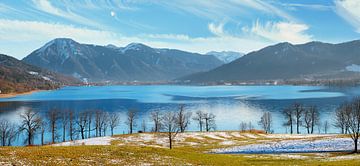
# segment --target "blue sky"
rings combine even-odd
[[[360,0],[170,0],[125,0],[121,1],[101,0],[80,0],[76,1],[66,0],[1,0],[0,5],[0,52],[21,59],[50,40],[60,37],[74,38],[77,42],[101,45],[113,44],[119,46],[124,46],[132,42],[139,42],[154,47],[165,48],[174,48],[194,52],[205,53],[209,51],[237,51],[247,53],[278,42],[290,42],[296,44],[305,43],[313,40],[334,43],[360,39]]]

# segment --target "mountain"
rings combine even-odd
[[[212,55],[219,59],[221,61],[226,64],[227,63],[229,63],[243,56],[245,54],[243,53],[236,52],[230,51],[222,51],[220,52],[212,51],[205,54],[208,55]]]
[[[57,74],[25,63],[12,57],[6,55],[0,54],[0,87],[1,93],[14,93],[25,92],[33,90],[40,90],[53,89],[58,87],[64,84],[69,84],[79,82],[73,78],[68,77]]]
[[[49,42],[42,47],[36,50],[23,59],[24,62],[64,74],[73,76],[91,82],[114,81],[166,81],[183,76],[198,72],[203,72],[217,67],[223,64],[222,62],[213,56],[209,56],[172,49],[162,49],[152,48],[143,44],[137,43],[132,43],[124,47],[119,47],[112,45],[102,46],[86,44],[81,44],[71,39],[63,38],[58,38]]]
[[[333,44],[318,42],[313,42],[297,45],[293,45],[289,43],[281,43],[264,48],[258,51],[252,52],[228,64],[219,67],[210,71],[194,74],[180,79],[195,82],[211,82],[234,81],[253,81],[276,80],[281,80],[292,79],[296,80],[341,79],[360,78],[360,40],[359,40],[337,44]]]

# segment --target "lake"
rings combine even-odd
[[[115,133],[119,134],[128,132],[125,123],[125,114],[128,109],[135,109],[139,111],[137,121],[139,129],[143,119],[145,119],[149,129],[152,125],[149,119],[149,112],[153,110],[169,111],[170,110],[178,110],[180,104],[184,104],[187,111],[194,112],[198,110],[207,111],[216,114],[216,120],[217,130],[238,130],[241,122],[251,122],[256,128],[260,128],[257,124],[261,116],[264,111],[270,111],[273,116],[273,128],[275,133],[283,133],[287,132],[286,128],[282,126],[284,122],[281,111],[295,102],[299,102],[308,105],[315,105],[320,109],[321,121],[327,120],[332,124],[334,111],[341,103],[354,97],[360,95],[360,87],[330,88],[319,86],[292,86],[288,85],[274,86],[195,86],[161,85],[143,85],[139,86],[97,86],[65,87],[58,90],[46,91],[42,91],[27,95],[22,95],[11,98],[4,98],[0,99],[0,118],[4,118],[9,119],[14,122],[19,122],[19,113],[28,108],[38,110],[43,113],[51,109],[82,111],[87,110],[95,110],[99,109],[110,112],[119,112],[121,115],[121,125],[116,129]],[[189,127],[189,130],[198,130],[197,124],[193,121]],[[329,132],[337,132],[338,130],[331,126]],[[34,143],[39,143],[38,137]],[[15,143],[21,145],[20,140]],[[301,131],[305,134],[305,128]],[[50,137],[45,140],[49,141]]]

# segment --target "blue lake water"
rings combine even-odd
[[[119,112],[122,116],[120,125],[115,132],[119,134],[128,132],[124,122],[126,118],[125,114],[128,109],[135,109],[139,112],[137,120],[138,128],[144,118],[150,129],[152,125],[149,119],[149,112],[153,110],[159,110],[163,111],[178,110],[180,104],[185,104],[185,110],[192,112],[202,110],[216,114],[216,124],[218,130],[238,130],[240,122],[251,122],[256,128],[260,128],[257,124],[261,116],[264,111],[270,111],[273,115],[273,128],[275,133],[284,133],[288,130],[282,126],[284,122],[281,111],[295,102],[299,102],[308,105],[316,105],[320,110],[322,121],[328,120],[332,124],[334,110],[344,101],[349,100],[355,96],[360,95],[360,87],[330,88],[319,86],[229,86],[188,86],[166,85],[151,85],[147,86],[101,86],[65,87],[58,90],[37,92],[29,95],[23,95],[11,98],[6,98],[0,99],[0,118],[4,118],[9,119],[15,123],[19,122],[19,113],[29,108],[40,111],[42,113],[54,108],[61,110],[72,110],[76,111],[93,110],[99,109],[110,112]],[[192,122],[188,130],[197,130],[196,122]],[[332,127],[329,132],[336,132],[337,130]],[[16,144],[21,144],[19,140]],[[305,132],[304,128],[301,132]]]

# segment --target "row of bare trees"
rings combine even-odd
[[[116,113],[110,113],[99,110],[75,112],[70,110],[62,110],[52,109],[40,115],[39,112],[28,109],[20,114],[20,125],[13,124],[6,120],[0,120],[0,131],[1,145],[5,146],[10,145],[17,137],[21,133],[25,135],[24,144],[33,145],[35,136],[39,134],[41,143],[43,146],[45,143],[45,134],[49,133],[51,140],[49,143],[64,142],[69,140],[82,139],[93,137],[105,136],[110,129],[111,135],[114,135],[114,130],[120,123],[120,116]],[[168,134],[170,148],[172,147],[172,143],[177,133],[186,131],[192,118],[197,124],[198,122],[200,131],[206,131],[215,130],[215,116],[214,114],[201,111],[197,111],[193,118],[191,113],[185,110],[184,105],[180,105],[178,111],[169,111],[165,112],[157,111],[152,111],[150,114],[150,120],[153,124],[152,132],[164,132]],[[125,123],[128,128],[128,133],[132,134],[137,126],[138,112],[133,109],[129,109],[126,114]],[[143,119],[140,132],[146,132],[146,121]]]
[[[41,116],[39,112],[28,109],[20,114],[20,124],[18,125],[13,124],[4,119],[0,120],[0,131],[1,145],[3,146],[10,145],[17,137],[21,133],[25,135],[24,144],[33,145],[35,135],[40,134],[41,145],[45,145],[45,133],[49,131],[51,139],[50,143],[55,143],[60,140],[63,141],[72,140],[80,138],[82,139],[89,138],[93,136],[97,137],[106,135],[106,132],[109,128],[112,136],[114,129],[120,124],[120,116],[116,113],[110,113],[99,110],[93,111],[85,111],[76,113],[70,110],[65,110],[61,111],[56,109],[51,109]]]
[[[169,143],[169,148],[172,149],[174,139],[179,132],[185,132],[187,129],[191,121],[191,116],[194,121],[196,121],[199,126],[199,130],[202,131],[205,129],[205,131],[215,130],[216,129],[215,120],[215,116],[214,114],[201,111],[197,111],[193,118],[191,112],[189,112],[185,111],[184,106],[182,105],[181,104],[178,111],[173,111],[161,112],[157,110],[150,113],[150,121],[152,121],[153,125],[152,132],[164,132],[167,134]]]
[[[320,121],[319,111],[318,110],[316,106],[309,106],[307,107],[299,103],[294,103],[293,105],[283,110],[282,113],[284,116],[286,122],[283,125],[287,127],[290,127],[290,133],[293,134],[294,132],[294,126],[295,124],[297,134],[300,134],[300,127],[302,126],[306,128],[308,134],[312,134],[314,133],[314,129],[316,125],[319,125]]]

